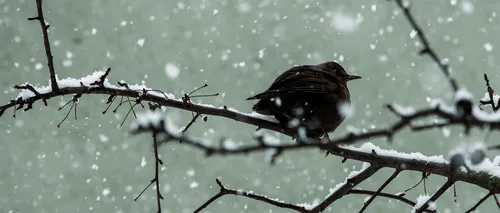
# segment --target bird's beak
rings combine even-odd
[[[361,79],[361,77],[359,76],[354,75],[350,75],[344,78],[346,81],[356,80],[354,79]]]

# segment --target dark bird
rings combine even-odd
[[[315,65],[303,65],[294,67],[289,69],[276,78],[269,88],[265,91],[249,98],[247,100],[259,99],[252,109],[261,114],[274,116],[284,128],[296,127],[301,126],[305,127],[307,137],[320,137],[335,130],[345,118],[350,109],[350,94],[347,86],[347,82],[362,77],[354,75],[349,75],[342,66],[335,62],[331,61]]]

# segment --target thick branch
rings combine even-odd
[[[285,134],[294,137],[296,134],[296,130],[284,128],[268,117],[250,115],[231,110],[226,107],[218,108],[190,103],[186,103],[182,100],[170,99],[166,97],[146,92],[143,90],[119,89],[112,87],[83,85],[79,87],[67,87],[61,88],[56,92],[39,93],[24,100],[19,98],[7,104],[0,106],[0,111],[2,112],[9,108],[19,105],[21,109],[24,104],[31,104],[40,100],[44,100],[59,96],[74,94],[106,94],[114,96],[138,98],[136,101],[146,101],[155,103],[163,106],[167,106],[194,112],[200,114],[211,115],[228,118],[234,120]],[[347,144],[351,144],[364,139],[371,139],[377,137],[386,137],[390,140],[394,134],[411,125],[411,122],[418,119],[427,118],[434,116],[445,120],[441,123],[437,124],[430,124],[430,126],[434,125],[442,127],[460,124],[470,127],[481,127],[488,126],[491,130],[500,129],[500,120],[489,119],[485,120],[474,115],[460,115],[455,112],[445,110],[439,105],[429,108],[422,109],[410,114],[402,114],[393,108],[393,104],[387,106],[400,117],[400,120],[391,125],[385,129],[374,130],[362,133],[350,133],[343,137],[333,140],[327,138],[319,139],[310,139],[309,144],[328,144],[332,145]],[[423,130],[431,129],[427,127]]]
[[[329,150],[331,154],[347,159],[357,160],[369,163],[374,166],[406,170],[424,172],[449,178],[451,169],[450,164],[446,163],[440,163],[424,160],[416,160],[416,159],[385,155],[369,152],[358,151],[353,148],[337,147]],[[225,156],[228,155],[239,155],[270,150],[274,150],[280,154],[286,151],[296,150],[310,148],[319,148],[328,149],[329,144],[310,144],[306,143],[286,144],[277,144],[259,143],[252,145],[247,145],[235,148],[227,148],[222,145],[219,147],[214,147],[206,145],[200,141],[194,139],[181,134],[172,134],[164,129],[159,132],[167,135],[168,140],[183,140],[182,145],[188,145],[199,149],[205,152],[208,156],[217,155]],[[480,172],[472,171],[465,173],[458,170],[453,176],[454,180],[470,183],[495,193],[500,193],[500,178],[492,175],[486,172]],[[135,133],[146,132],[151,131],[147,128],[133,130]]]

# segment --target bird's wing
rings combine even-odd
[[[247,99],[247,100],[256,99],[263,99],[272,98],[282,94],[298,93],[302,92],[314,94],[322,94],[333,93],[339,89],[339,85],[332,83],[332,78],[336,78],[329,72],[321,69],[316,66],[304,65],[306,66],[299,66],[289,69],[279,76],[265,92],[261,93]]]

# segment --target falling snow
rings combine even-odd
[[[189,187],[192,188],[196,188],[200,185],[196,182],[194,181],[190,183]]]
[[[239,4],[238,5],[237,7],[239,12],[243,13],[247,13],[251,11],[252,7],[248,2],[243,2]]]
[[[111,191],[110,190],[109,188],[105,188],[102,192],[102,195],[105,196],[109,195]]]
[[[145,167],[147,163],[146,158],[143,156],[141,159],[140,167]]]
[[[108,142],[109,140],[109,139],[106,135],[100,134],[99,133],[99,138],[101,142]]]
[[[355,31],[358,27],[359,23],[356,20],[356,16],[339,11],[338,12],[334,12],[331,19],[331,23],[333,27],[342,32],[351,33]]]
[[[35,70],[41,70],[43,67],[44,66],[40,63],[36,63],[35,68],[34,66]]]
[[[493,49],[493,45],[490,43],[488,42],[483,45],[484,49],[488,52],[491,52]]]
[[[144,43],[145,43],[145,39],[143,38],[137,40],[137,45],[140,45],[138,46],[143,47]]]
[[[474,9],[474,5],[468,0],[463,0],[460,6],[463,11],[468,14],[469,14],[473,13]]]
[[[180,71],[179,67],[172,63],[167,63],[164,68],[165,74],[171,79],[175,79],[179,76],[180,72]]]

